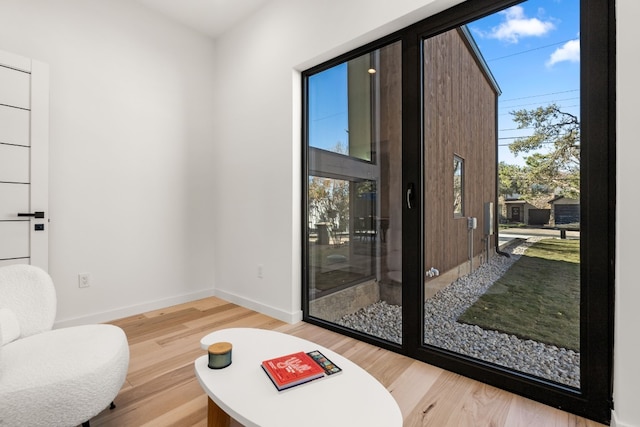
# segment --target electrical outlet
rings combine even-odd
[[[90,286],[90,274],[88,273],[82,273],[78,274],[78,284],[79,288],[85,288]]]
[[[261,264],[260,263],[257,267],[257,277],[259,278],[263,278],[263,265]]]

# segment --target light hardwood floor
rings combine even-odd
[[[107,409],[90,421],[92,426],[136,427],[141,426],[206,426],[207,398],[194,375],[193,360],[206,353],[199,346],[200,338],[217,329],[232,327],[251,327],[276,330],[308,339],[342,354],[365,369],[386,386],[398,403],[403,415],[405,427],[426,426],[454,426],[493,427],[546,426],[563,427],[575,426],[594,427],[602,425],[409,358],[303,322],[291,325],[217,298],[212,297],[110,322],[123,328],[128,337],[130,348],[130,365],[126,381],[115,401],[116,409]],[[232,426],[236,427],[241,425],[232,421]]]

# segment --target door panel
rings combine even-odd
[[[7,105],[19,108],[26,109],[30,109],[30,74],[22,71],[18,71],[11,68],[0,66],[0,104]]]
[[[4,183],[0,182],[0,199],[3,203],[0,203],[0,219],[5,221],[18,219],[16,214],[19,212],[29,212],[29,184]]]
[[[307,78],[308,86],[307,145],[305,149],[308,157],[306,239],[305,249],[308,274],[305,289],[305,316],[367,334],[392,345],[402,345],[402,336],[398,323],[389,322],[386,329],[373,327],[366,317],[375,315],[371,310],[384,310],[391,316],[399,317],[402,309],[402,210],[404,203],[402,186],[401,77],[401,43],[394,42],[314,73]]]
[[[48,65],[5,52],[0,51],[0,265],[20,263],[29,263],[48,270],[48,156],[49,74]],[[46,213],[44,218],[18,217],[18,213],[33,213],[37,211]]]
[[[29,227],[30,221],[0,221],[0,235],[2,238],[0,241],[0,259],[6,259],[29,258]]]
[[[26,146],[30,146],[29,133],[30,111],[3,105],[0,105],[0,121],[3,125],[0,129],[0,143]]]
[[[29,183],[29,148],[27,147],[8,145],[0,145],[0,182],[25,183]]]

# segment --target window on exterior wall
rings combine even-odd
[[[458,156],[454,156],[453,165],[453,212],[455,218],[464,217],[464,160]]]

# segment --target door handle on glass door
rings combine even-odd
[[[413,209],[414,205],[414,201],[415,197],[414,192],[414,185],[415,184],[411,183],[407,186],[406,196],[406,200],[407,208],[409,209]]]

